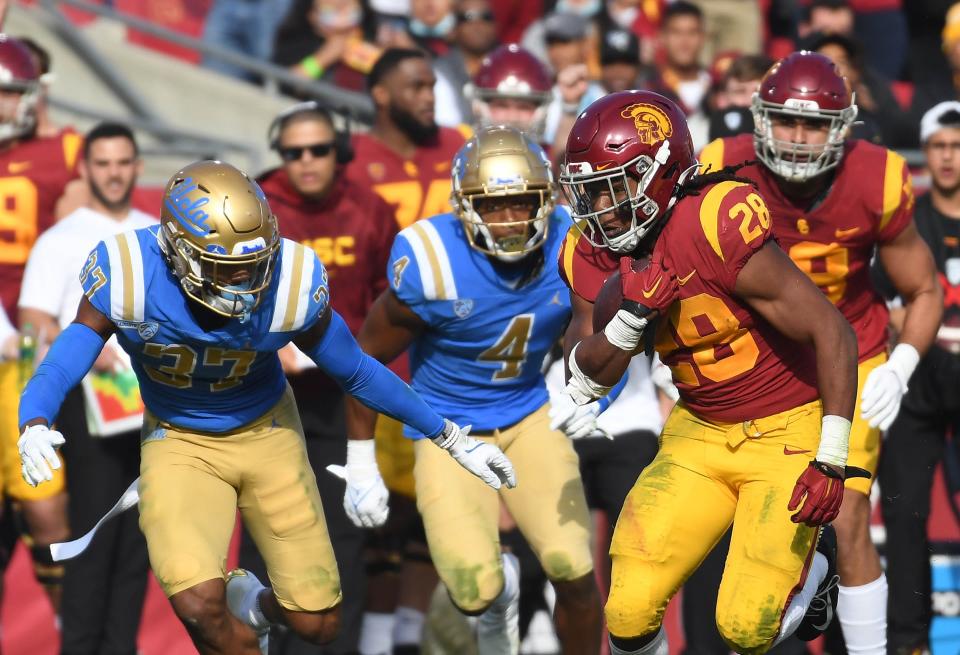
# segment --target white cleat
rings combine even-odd
[[[260,592],[266,588],[254,574],[244,569],[239,568],[228,572],[226,579],[226,601],[230,613],[243,623],[251,627],[257,633],[261,655],[268,655],[268,648],[270,624],[259,608],[258,596]]]
[[[478,655],[518,655],[520,643],[519,634],[519,562],[515,555],[503,552],[502,560],[504,579],[504,589],[494,602],[477,620]]]

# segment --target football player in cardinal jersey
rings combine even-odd
[[[0,34],[0,299],[9,317],[16,317],[21,280],[30,250],[37,237],[54,223],[60,200],[71,181],[79,178],[75,163],[83,139],[70,129],[50,137],[36,136],[36,104],[40,95],[40,73],[28,48],[15,38]],[[24,380],[20,379],[18,362],[0,363],[0,450],[2,491],[18,500],[29,533],[36,577],[45,587],[56,610],[58,605],[63,568],[50,560],[47,545],[68,538],[63,472],[58,470],[52,483],[40,489],[30,487],[21,478],[16,447],[19,432],[16,424],[17,400]]]
[[[823,552],[814,552],[819,527],[834,519],[840,507],[856,381],[856,340],[845,320],[774,242],[769,211],[758,190],[731,170],[700,176],[683,113],[673,102],[651,91],[624,91],[597,100],[576,120],[568,142],[560,181],[580,222],[569,232],[560,255],[560,271],[570,287],[574,316],[568,336],[569,393],[578,404],[593,401],[619,379],[633,355],[642,349],[646,331],[655,329],[656,349],[673,374],[681,399],[664,426],[658,455],[639,477],[619,516],[610,550],[613,564],[611,590],[605,610],[613,654],[637,653],[662,655],[668,652],[662,621],[667,602],[732,524],[732,541],[716,608],[717,628],[730,647],[740,653],[762,653],[793,631],[809,639],[827,626],[832,605],[832,538],[821,538]],[[592,305],[605,279],[619,270],[622,302],[602,331],[592,334]]]
[[[266,652],[270,624],[284,624],[310,643],[328,643],[339,630],[341,589],[315,478],[307,459],[302,425],[276,351],[292,341],[349,394],[387,414],[416,426],[415,430],[494,487],[516,484],[511,464],[495,445],[478,441],[435,412],[403,382],[359,349],[344,320],[331,307],[327,272],[316,254],[301,244],[280,237],[277,222],[260,187],[239,170],[220,161],[200,161],[183,168],[170,179],[164,192],[160,225],[119,234],[100,243],[91,253],[80,277],[84,292],[75,321],[60,333],[23,392],[18,413],[23,430],[19,445],[24,480],[35,486],[49,480],[60,464],[56,450],[66,439],[52,427],[66,393],[83,378],[111,333],[130,357],[147,410],[141,447],[140,519],[154,573],[201,654]],[[242,569],[224,577],[227,551],[238,509],[265,560],[272,589]]]
[[[913,224],[914,199],[907,164],[900,155],[865,141],[845,139],[858,111],[847,83],[830,60],[817,53],[795,52],[769,70],[753,100],[755,133],[714,141],[704,149],[700,161],[708,170],[755,159],[737,172],[755,183],[769,206],[777,239],[786,252],[848,320],[858,337],[859,357],[857,401],[850,438],[849,463],[876,474],[882,432],[893,422],[913,371],[935,338],[942,311],[942,299],[932,255]],[[838,541],[839,604],[837,609],[847,648],[856,653],[885,654],[887,586],[869,531],[871,477],[846,480],[843,505],[834,525]],[[869,279],[870,261],[875,251],[906,306],[905,326],[893,351],[887,356],[887,307]]]

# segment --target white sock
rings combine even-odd
[[[795,594],[783,617],[779,634],[773,645],[778,644],[793,633],[802,621],[813,598],[819,586],[826,576],[828,571],[828,561],[823,554],[816,551],[805,584],[799,592]]]
[[[358,649],[361,655],[389,655],[393,647],[392,636],[395,618],[393,613],[364,612]]]
[[[505,611],[511,601],[519,595],[519,576],[516,567],[516,557],[512,555],[509,556],[513,558],[514,565],[507,561],[508,554],[501,554],[502,563],[501,566],[504,578],[504,584],[501,592],[491,605],[487,611]]]
[[[864,585],[853,587],[839,586],[839,591],[837,613],[848,652],[852,655],[884,655],[886,651],[886,622],[888,589],[885,575],[881,574],[880,578]]]
[[[669,650],[666,632],[662,625],[655,638],[651,642],[637,650],[627,651],[621,649],[614,645],[611,638],[609,645],[611,655],[668,655]]]
[[[425,617],[424,613],[410,607],[401,606],[396,609],[395,614],[395,620],[393,628],[393,646],[412,645],[419,645],[422,640],[423,626],[425,621]]]

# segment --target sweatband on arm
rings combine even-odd
[[[68,392],[81,381],[93,365],[104,345],[105,339],[90,327],[79,323],[72,323],[59,334],[51,346],[46,356],[27,384],[20,398],[18,421],[21,427],[29,421],[39,418],[45,419],[49,425],[53,423]]]
[[[846,466],[849,446],[849,436],[851,429],[851,421],[837,415],[824,415],[822,418],[821,437],[816,459],[818,461],[840,467]]]
[[[607,410],[610,406],[619,396],[623,390],[629,378],[629,373],[625,372],[619,382],[611,388],[610,392],[605,396],[601,398],[597,401],[600,409],[600,414]]]
[[[332,311],[332,318],[323,336],[314,348],[306,352],[320,368],[338,382],[343,389],[371,408],[409,425],[429,438],[435,437],[443,430],[444,421],[416,392],[385,366],[362,351],[345,323],[338,313]]]

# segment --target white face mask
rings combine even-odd
[[[591,0],[585,3],[577,3],[571,4],[570,0],[559,0],[556,5],[555,13],[563,13],[574,14],[588,18],[592,17],[599,13],[602,7],[602,0]]]
[[[339,10],[323,9],[318,12],[317,22],[320,27],[326,29],[333,31],[341,31],[359,26],[362,19],[362,12],[358,7],[345,12]]]
[[[409,23],[409,31],[415,36],[423,38],[442,38],[447,36],[456,26],[456,19],[453,13],[448,13],[439,22],[432,26],[427,25],[417,18],[412,18]]]

